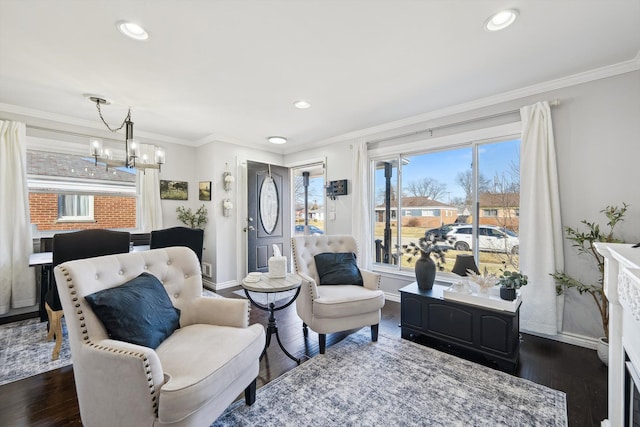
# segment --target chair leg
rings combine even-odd
[[[308,336],[308,328],[307,324],[303,322],[303,335],[306,339]]]
[[[54,312],[51,308],[48,303],[45,303],[45,310],[47,314],[48,320],[48,331],[47,336],[46,338],[47,342],[52,340],[54,337]]]
[[[256,385],[257,379],[256,377],[247,387],[244,392],[245,394],[245,403],[250,406],[255,402],[256,396]]]
[[[374,324],[376,325],[371,325],[371,339],[373,342],[377,342],[378,338],[378,334],[379,324]]]
[[[52,352],[52,360],[56,360],[59,358],[59,354],[61,350],[62,341],[63,337],[62,332],[62,318],[65,313],[61,310],[54,311],[47,303],[45,306],[49,320],[49,331],[47,335],[47,341],[51,340],[55,335],[55,340],[56,340],[54,348]]]
[[[319,334],[319,350],[320,354],[325,354],[326,344],[326,334]]]

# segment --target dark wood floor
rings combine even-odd
[[[524,334],[520,352],[520,363],[515,375],[549,387],[563,391],[567,394],[569,426],[599,426],[602,419],[606,418],[607,406],[607,369],[598,359],[595,351]],[[0,426],[64,426],[81,425],[75,390],[72,367],[68,366],[16,382],[0,386]],[[318,344],[317,335],[311,331],[307,340],[303,338],[300,321],[293,305],[277,313],[279,333],[284,346],[296,356],[306,360],[318,354]],[[277,345],[275,337],[262,363],[257,385],[260,387],[296,366],[295,362],[285,356]],[[382,334],[400,337],[400,304],[388,301],[383,310],[383,318],[379,329]],[[266,323],[266,312],[255,309],[251,311],[251,322]],[[328,335],[327,339],[328,351],[332,345],[346,337],[348,332]],[[236,297],[230,289],[218,292],[225,296]],[[453,349],[443,348],[442,350],[455,353]]]

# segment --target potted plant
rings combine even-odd
[[[408,262],[411,262],[415,256],[419,256],[415,263],[415,271],[416,279],[419,289],[428,290],[432,289],[435,280],[436,270],[442,271],[444,268],[445,258],[444,253],[447,249],[439,246],[422,236],[418,241],[418,243],[412,242],[407,245],[402,246],[404,253],[409,255]]]
[[[178,220],[191,228],[204,228],[208,221],[207,212],[205,205],[203,205],[194,212],[190,208],[186,208],[183,206],[178,207],[176,211],[178,214]]]
[[[497,284],[501,286],[500,289],[500,297],[505,300],[510,301],[515,300],[516,296],[516,290],[523,286],[527,285],[528,281],[528,277],[517,271],[513,271],[505,270],[499,278]]]
[[[597,252],[594,242],[623,243],[623,241],[614,237],[614,230],[617,224],[622,221],[629,205],[623,203],[622,207],[614,206],[608,206],[599,212],[604,214],[608,220],[607,225],[609,231],[602,231],[599,224],[584,220],[580,221],[586,227],[586,231],[581,231],[577,228],[565,227],[566,238],[573,242],[572,246],[576,248],[579,255],[586,255],[594,261],[598,271],[596,281],[584,282],[573,277],[565,272],[557,271],[551,274],[557,282],[556,291],[559,296],[565,289],[574,288],[581,294],[586,293],[590,295],[597,306],[601,317],[601,321],[605,336],[599,339],[598,348],[598,353],[603,363],[608,364],[608,324],[609,318],[608,301],[604,291],[604,257]]]

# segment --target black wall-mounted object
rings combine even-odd
[[[336,196],[347,195],[348,191],[347,180],[346,179],[342,180],[330,181],[326,188],[326,194],[330,199],[335,200]]]

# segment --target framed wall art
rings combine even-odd
[[[199,200],[202,201],[211,201],[211,181],[200,181],[199,184]]]
[[[160,198],[164,200],[188,200],[188,182],[184,181],[160,180]]]

